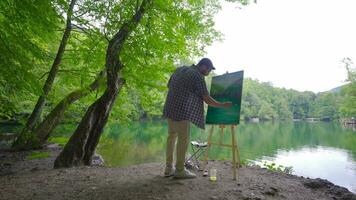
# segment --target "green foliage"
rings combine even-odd
[[[247,166],[251,163],[246,159],[241,159],[240,161],[240,165],[243,166]]]
[[[276,163],[272,162],[263,161],[261,165],[262,168],[265,168],[271,171],[280,172],[288,174],[292,174],[293,172],[293,168],[292,166],[288,167],[286,167],[282,165],[277,165]]]
[[[18,111],[16,106],[14,102],[7,96],[4,96],[6,95],[0,93],[0,118],[5,119],[11,119],[16,112]]]
[[[28,0],[5,0],[0,2],[0,102],[7,104],[0,106],[0,117],[7,118],[14,115],[21,107],[16,104],[22,101],[29,100],[33,101],[34,97],[41,93],[41,81],[39,78],[46,70],[53,56],[50,52],[53,48],[53,43],[57,38],[58,35],[56,31],[60,22],[58,14],[50,1]]]
[[[166,85],[169,76],[179,63],[194,63],[190,61],[204,54],[204,48],[216,40],[222,39],[220,33],[215,30],[213,18],[220,8],[219,2],[214,0],[203,1],[193,0],[181,2],[175,1],[158,0],[153,2],[152,9],[148,10],[142,21],[127,40],[120,58],[124,65],[122,75],[126,82],[114,107],[110,120],[124,123],[143,117],[149,117],[160,116],[167,90]],[[6,0],[0,2],[0,118],[14,118],[16,113],[29,113],[41,89],[46,73],[54,58],[62,32],[68,1],[58,0],[49,2],[34,0],[12,1]],[[44,112],[46,114],[66,95],[73,90],[83,88],[93,81],[97,73],[104,68],[106,48],[109,39],[116,33],[123,22],[132,16],[137,6],[137,1],[129,0],[120,0],[94,1],[85,0],[77,2],[73,17],[73,30],[63,57],[60,70],[48,99]],[[342,94],[330,93],[324,93],[300,92],[272,87],[271,83],[262,83],[249,79],[245,79],[243,91],[242,114],[245,118],[256,117],[267,120],[315,117],[330,117],[334,119],[339,117],[341,112],[343,116],[354,116],[356,112],[355,99],[355,74],[350,61],[346,60],[350,84],[344,87]],[[88,105],[96,99],[105,89],[104,79],[102,85],[98,90],[74,104],[66,114],[66,122],[79,121]],[[246,5],[251,1],[239,0],[229,0]],[[342,101],[343,106],[339,108]]]
[[[142,21],[128,39],[120,56],[124,67],[121,74],[126,79],[126,84],[114,108],[111,120],[123,122],[138,118],[143,115],[148,116],[159,115],[165,96],[167,79],[174,68],[176,63],[182,60],[190,60],[205,53],[203,49],[221,36],[214,28],[213,16],[220,8],[219,2],[212,0],[204,1],[196,0],[180,2],[176,1],[157,0],[153,2],[152,9],[148,10]],[[1,67],[0,84],[1,102],[6,102],[6,106],[0,108],[3,117],[9,118],[19,111],[29,113],[33,107],[47,73],[49,67],[53,61],[63,29],[64,20],[69,1],[58,0],[47,2],[33,0],[13,1],[7,1],[0,2],[1,43]],[[77,2],[72,19],[74,25],[71,36],[68,42],[55,83],[48,97],[44,113],[47,114],[63,97],[73,90],[85,87],[92,82],[98,72],[104,68],[106,49],[108,40],[118,31],[123,22],[131,18],[139,2],[131,0],[120,0],[94,1],[85,0]],[[104,84],[98,91],[82,99],[71,107],[66,116],[66,121],[78,121],[88,105],[104,92]]]
[[[341,106],[340,102],[342,97],[337,93],[325,92],[327,93],[322,93],[318,94],[314,102],[311,106],[310,114],[311,112],[313,116],[326,116],[336,119],[334,118],[339,118],[340,114],[339,111],[339,107]]]
[[[144,113],[153,114],[158,114],[157,106],[162,106],[165,97],[166,85],[169,75],[174,69],[174,63],[178,60],[189,60],[194,56],[198,56],[203,53],[202,49],[212,43],[213,39],[220,35],[213,29],[213,14],[217,12],[218,6],[214,1],[190,1],[192,2],[154,1],[152,9],[148,11],[141,23],[134,32],[127,42],[129,45],[125,46],[121,59],[125,66],[122,73],[126,81],[126,84],[130,92],[130,96],[137,95],[136,102],[138,105],[134,106],[142,109]]]
[[[29,160],[38,159],[47,158],[51,156],[50,152],[33,152],[25,158],[27,159],[25,160]]]
[[[244,81],[243,95],[242,100],[242,115],[246,118],[256,117],[267,120],[276,119],[282,119],[282,120],[295,118],[299,119],[310,118],[319,118],[328,117],[332,119],[338,119],[340,114],[339,112],[340,102],[342,97],[339,93],[329,92],[324,92],[316,94],[312,92],[300,92],[293,90],[289,90],[282,88],[275,88],[269,83],[261,83],[257,80],[246,78]]]
[[[347,71],[347,76],[348,74],[347,80],[349,83],[342,88],[342,93],[344,97],[342,101],[342,105],[340,109],[341,112],[344,117],[355,117],[356,115],[356,68],[354,64],[350,58],[344,58],[342,62],[345,64],[345,67]]]
[[[36,73],[40,66],[42,66],[51,59],[47,51],[51,49],[51,41],[57,38],[54,30],[58,28],[59,18],[58,14],[49,1],[27,0],[20,1],[18,0],[13,1],[5,0],[0,2],[0,14],[1,18],[0,25],[0,49],[1,53],[0,72],[1,84],[9,84],[8,89],[26,89],[32,92],[38,92],[38,76]]]

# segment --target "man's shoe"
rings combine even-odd
[[[179,171],[177,169],[174,175],[174,178],[181,179],[187,179],[196,178],[196,175],[195,174],[191,172],[186,169]]]
[[[166,166],[164,173],[164,176],[167,177],[173,176],[175,173],[175,169],[172,167]]]

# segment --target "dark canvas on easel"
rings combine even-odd
[[[239,124],[240,120],[241,102],[242,91],[243,81],[243,71],[237,71],[239,72],[230,73],[213,77],[211,85],[210,94],[213,98],[220,102],[225,102],[230,101],[233,105],[229,108],[218,108],[209,106],[208,109],[206,119],[206,124]]]

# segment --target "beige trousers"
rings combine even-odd
[[[186,120],[182,121],[175,121],[171,119],[168,119],[168,134],[166,150],[166,166],[172,166],[173,161],[173,157],[175,146],[176,148],[176,169],[178,170],[182,170],[184,169],[185,157],[189,143],[190,135],[190,122]],[[176,146],[176,142],[177,140],[177,144]]]

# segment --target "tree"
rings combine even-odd
[[[77,1],[72,0],[69,5],[64,6],[67,10],[67,17],[66,24],[61,43],[58,49],[56,57],[48,74],[43,91],[38,100],[32,113],[28,119],[25,127],[18,138],[13,145],[13,149],[28,149],[41,147],[46,141],[50,133],[57,125],[71,104],[89,94],[98,88],[100,81],[105,77],[105,72],[99,72],[95,81],[86,87],[85,81],[90,79],[85,76],[91,75],[85,71],[92,69],[100,68],[104,65],[98,61],[101,57],[96,56],[101,53],[99,48],[103,47],[102,43],[106,43],[104,35],[98,31],[98,28],[92,26],[89,21],[91,16],[100,16],[99,12],[103,11],[98,9],[96,4],[90,1],[80,1],[77,5],[77,9],[74,13],[74,6]],[[78,73],[82,67],[90,68],[81,73],[80,84],[82,86],[69,93],[66,97],[58,102],[44,119],[41,123],[39,119],[46,101],[51,105],[57,101],[55,95],[49,93],[52,89],[57,87],[61,88],[68,88],[76,82],[72,79],[66,80],[64,76],[57,78],[57,86],[53,84],[55,78],[59,72]],[[79,66],[78,69],[71,68],[67,69],[66,65],[74,65]],[[64,64],[63,69],[59,69],[60,63]],[[65,46],[69,46],[68,50]],[[72,34],[72,39],[69,38]],[[78,78],[76,76],[74,80]]]
[[[168,76],[174,68],[174,63],[178,60],[201,54],[204,47],[209,44],[217,37],[217,33],[213,28],[213,16],[219,8],[216,1],[191,1],[187,2],[167,1],[157,1],[152,3],[144,18],[140,18],[140,23],[134,21],[134,19],[128,22],[122,23],[118,33],[113,33],[106,52],[107,89],[99,99],[93,104],[89,108],[76,130],[63,150],[55,162],[55,167],[68,167],[78,165],[89,165],[104,126],[115,101],[117,93],[132,88],[139,92],[146,93],[153,88],[160,90],[165,87]],[[124,11],[133,15],[141,12],[143,5],[148,2],[145,0],[137,11],[136,2],[126,5]],[[128,24],[134,24],[138,26],[134,29],[127,28]],[[121,34],[125,35],[124,39],[118,40]],[[129,34],[125,30],[132,31],[129,37],[125,37]],[[122,99],[120,103],[126,103]],[[106,11],[110,14],[111,10]],[[115,24],[109,24],[113,27]],[[112,35],[110,31],[108,35]]]
[[[345,67],[347,71],[347,80],[349,83],[342,89],[342,93],[344,97],[340,110],[344,117],[355,117],[356,115],[356,69],[354,66],[354,64],[350,58],[345,58],[341,61],[345,64]]]
[[[125,41],[136,27],[142,18],[147,6],[152,3],[150,0],[143,0],[139,8],[131,20],[123,24],[119,30],[110,41],[107,49],[106,58],[107,82],[107,88],[103,95],[94,103],[90,106],[75,132],[61,153],[57,158],[54,165],[55,168],[62,167],[69,167],[75,165],[82,165],[80,164],[90,165],[93,154],[98,143],[103,129],[106,123],[115,100],[124,82],[124,81],[119,73],[123,67],[123,65],[119,57]]]
[[[258,117],[261,119],[266,120],[276,119],[277,118],[277,114],[276,113],[273,109],[268,103],[264,102],[261,107],[261,108],[258,113]]]
[[[259,85],[258,81],[255,81],[247,78],[247,79],[244,80],[244,85],[242,97],[242,104],[241,115],[243,115],[245,119],[246,118],[257,117],[261,106],[261,98],[259,97],[259,93],[257,93],[257,92]]]
[[[285,99],[281,97],[275,102],[276,110],[278,118],[283,120],[292,119],[292,113],[288,108],[288,104],[286,100],[287,99]]]
[[[38,147],[39,143],[38,139],[32,132],[38,122],[39,122],[43,107],[44,107],[45,101],[48,95],[51,90],[53,83],[59,69],[59,66],[62,60],[63,54],[65,50],[72,28],[72,19],[73,11],[76,0],[71,0],[67,13],[66,12],[67,17],[64,32],[58,48],[57,53],[52,65],[46,81],[43,87],[42,92],[38,99],[36,104],[31,114],[30,115],[24,128],[20,134],[17,138],[12,147],[17,150]]]

